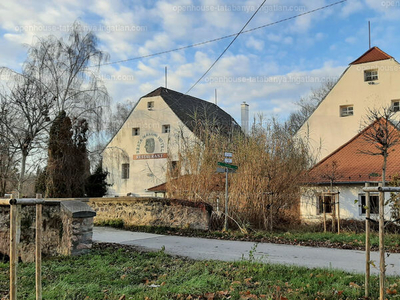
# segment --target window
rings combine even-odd
[[[378,80],[378,70],[365,70],[364,73],[364,81],[368,82]]]
[[[318,214],[323,214],[323,207],[325,202],[325,212],[328,213],[332,213],[332,209],[334,200],[334,197],[330,195],[324,195],[320,194],[319,196],[318,194]]]
[[[147,106],[148,110],[152,110],[154,107],[154,101],[149,101],[147,104]]]
[[[136,136],[140,135],[140,128],[132,128],[132,136]]]
[[[345,106],[341,106],[340,109],[340,116],[342,117],[353,116],[353,107],[352,105],[349,105]]]
[[[129,179],[129,163],[125,163],[123,164],[122,165],[122,173],[121,178],[124,179]]]
[[[370,213],[373,214],[379,214],[379,195],[375,194],[370,194]],[[359,200],[360,214],[366,214],[366,198],[365,194],[360,194],[359,196]]]
[[[170,131],[170,125],[163,125],[162,128],[162,133],[169,133]]]
[[[400,100],[392,100],[392,111],[395,112],[400,111]]]

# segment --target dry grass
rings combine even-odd
[[[202,126],[199,131],[202,143],[181,138],[179,146],[179,161],[174,171],[168,173],[167,193],[169,197],[197,201],[203,201],[212,205],[215,211],[218,203],[219,210],[224,212],[225,185],[224,174],[216,175],[217,161],[224,161],[224,152],[233,152],[233,163],[239,167],[236,173],[229,175],[229,217],[241,227],[245,229],[248,227],[272,230],[277,222],[298,222],[299,210],[299,184],[301,175],[307,168],[309,161],[307,150],[303,143],[295,139],[285,127],[274,120],[265,121],[261,116],[255,123],[251,132],[248,136],[241,134],[228,135],[212,130],[213,126]]]

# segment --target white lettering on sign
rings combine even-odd
[[[224,156],[227,157],[232,157],[233,156],[232,153],[227,152],[226,151]]]
[[[166,153],[154,153],[150,154],[145,154],[133,155],[133,160],[138,160],[155,159],[159,159],[168,158],[168,154]]]

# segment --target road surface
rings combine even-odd
[[[94,242],[102,242],[117,243],[125,245],[134,245],[152,251],[157,251],[164,247],[167,254],[182,256],[198,260],[210,260],[233,261],[244,259],[249,259],[250,252],[259,261],[270,263],[303,266],[311,268],[324,268],[339,269],[350,272],[359,273],[365,273],[365,252],[361,251],[325,248],[316,248],[312,247],[266,243],[259,243],[239,241],[232,241],[187,237],[162,235],[127,231],[106,227],[94,227],[93,238]],[[387,270],[386,275],[400,276],[400,254],[391,254],[386,258]],[[371,274],[379,274],[379,252],[371,252],[371,260],[375,262],[376,267],[371,266]]]

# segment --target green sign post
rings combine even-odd
[[[238,166],[234,165],[231,164],[233,155],[234,154],[227,152],[224,153],[225,158],[225,162],[217,162],[218,166],[226,168],[225,169],[226,178],[225,191],[225,215],[224,230],[226,231],[228,228],[228,173],[234,173],[238,168]],[[217,172],[221,172],[223,169],[221,171],[221,168],[217,168]]]

